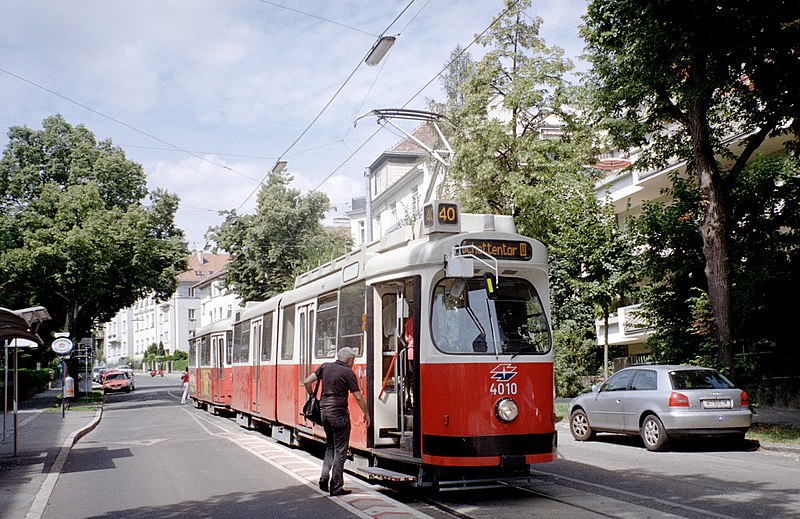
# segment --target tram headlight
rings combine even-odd
[[[519,413],[519,409],[516,403],[510,398],[501,398],[495,406],[495,414],[500,421],[507,423],[514,421],[517,417]]]

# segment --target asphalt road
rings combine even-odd
[[[512,488],[500,491],[482,491],[451,495],[442,494],[437,500],[454,511],[474,518],[523,517],[672,517],[709,518],[800,517],[800,458],[797,454],[759,451],[753,443],[738,446],[722,445],[714,441],[677,443],[669,452],[648,452],[638,437],[599,435],[597,441],[580,443],[573,440],[565,425],[559,425],[559,458],[556,462],[535,467],[537,481],[526,488]],[[552,501],[557,501],[566,507],[553,508]],[[571,514],[567,505],[575,509]]]
[[[758,451],[753,444],[736,447],[709,442],[678,444],[669,452],[653,453],[646,450],[638,438],[600,435],[595,442],[575,443],[564,425],[559,426],[559,461],[535,467],[535,479],[525,487],[441,493],[433,496],[408,490],[394,491],[358,482],[349,474],[349,486],[362,493],[348,503],[320,493],[313,484],[319,472],[319,459],[304,451],[287,448],[256,432],[243,430],[231,420],[178,404],[180,396],[178,377],[151,378],[145,375],[136,375],[137,390],[133,394],[108,395],[101,424],[73,448],[44,514],[45,518],[100,517],[304,517],[465,517],[490,519],[540,517],[548,518],[649,517],[735,518],[800,516],[800,459],[797,454]],[[279,457],[286,458],[283,465],[272,462]]]
[[[136,390],[130,394],[108,395],[101,423],[72,449],[43,517],[55,519],[92,517],[137,518],[170,517],[300,517],[351,518],[353,513],[294,476],[256,458],[225,436],[231,430],[236,434],[252,434],[237,431],[237,427],[229,421],[210,416],[188,405],[180,406],[179,380],[175,377],[154,378],[139,374],[136,378]],[[215,418],[220,425],[208,421]]]

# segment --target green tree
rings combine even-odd
[[[584,185],[583,198],[573,197],[575,206],[558,214],[558,236],[552,241],[551,255],[563,259],[569,271],[561,274],[572,289],[572,295],[577,297],[585,304],[592,304],[596,310],[596,315],[604,319],[603,355],[603,367],[604,377],[608,377],[609,356],[609,316],[612,311],[630,302],[638,281],[632,254],[632,242],[626,233],[620,229],[611,205],[596,201],[593,186]]]
[[[800,303],[788,296],[800,288],[800,165],[795,157],[773,157],[757,160],[746,167],[731,185],[730,212],[733,300],[732,310],[737,352],[743,352],[748,361],[734,372],[745,383],[762,380],[766,377],[787,377],[800,359],[795,344],[794,318],[800,311]],[[702,218],[702,199],[694,178],[685,178],[675,175],[670,189],[671,203],[646,203],[641,216],[631,222],[637,237],[641,276],[650,280],[644,293],[644,302],[656,330],[649,342],[657,360],[673,363],[685,362],[714,365],[719,362],[719,345],[709,304],[703,270],[702,240],[696,230]]]
[[[568,107],[574,93],[563,76],[573,68],[559,47],[547,47],[539,36],[540,18],[526,15],[531,2],[508,0],[498,21],[480,41],[488,50],[461,87],[464,103],[451,116],[458,131],[453,141],[455,159],[449,174],[457,196],[466,210],[513,215],[522,233],[542,239],[551,233],[551,214],[557,210],[559,193],[554,187],[563,183],[569,183],[586,159],[579,149],[580,137],[574,126],[575,114]],[[555,138],[544,138],[543,129],[552,130]]]
[[[595,355],[583,362],[565,365],[583,356],[594,341],[594,301],[585,289],[590,275],[598,295],[604,280],[583,270],[589,266],[579,252],[599,244],[575,231],[575,223],[600,222],[606,213],[595,198],[593,182],[582,165],[593,162],[595,136],[586,122],[585,95],[564,78],[573,67],[558,47],[548,47],[539,36],[540,18],[528,16],[529,1],[507,1],[497,23],[480,41],[488,50],[478,63],[447,70],[446,85],[469,73],[457,90],[463,97],[454,99],[453,88],[448,88],[450,116],[456,127],[453,143],[455,157],[448,187],[468,211],[513,215],[518,232],[538,239],[548,246],[551,267],[550,278],[555,347],[559,354],[556,368],[560,394],[575,393],[579,378],[594,374],[600,364]]]
[[[43,305],[53,317],[51,326],[57,330],[67,330],[73,340],[88,336],[95,325],[106,321],[119,310],[152,293],[166,297],[176,290],[176,275],[185,270],[188,256],[182,232],[174,227],[174,215],[178,205],[178,198],[159,189],[149,194],[149,204],[142,203],[147,194],[145,175],[140,165],[126,159],[124,152],[107,140],[98,142],[93,133],[81,125],[73,127],[58,114],[45,119],[41,130],[13,126],[8,132],[9,142],[0,161],[0,280],[0,300],[10,306]]]
[[[325,212],[329,207],[329,201],[325,193],[313,192],[304,196],[288,186],[292,178],[285,173],[271,173],[259,193],[257,211],[254,215],[237,215],[235,211],[228,212],[226,220],[221,226],[211,229],[208,235],[219,247],[231,254],[225,285],[245,301],[263,300],[291,288],[296,275],[342,254],[347,251],[350,244],[349,237],[339,234],[326,232],[321,223]]]
[[[650,152],[641,167],[662,167],[678,158],[687,160],[689,170],[695,173],[702,200],[701,217],[698,228],[703,244],[704,267],[709,301],[713,313],[720,360],[727,366],[733,366],[732,276],[730,258],[730,188],[746,164],[768,137],[790,134],[796,140],[800,111],[800,91],[795,87],[800,76],[800,61],[797,57],[800,38],[800,17],[794,0],[724,2],[719,0],[594,0],[589,3],[583,31],[592,67],[587,83],[596,87],[596,101],[607,113],[605,125],[621,148],[650,144]],[[741,145],[730,146],[730,137],[741,136]],[[725,156],[730,166],[719,164],[716,156]]]

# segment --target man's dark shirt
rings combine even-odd
[[[351,367],[346,363],[338,360],[332,363],[327,363],[320,366],[314,372],[318,380],[322,380],[322,394],[320,398],[320,408],[323,415],[331,418],[349,416],[348,409],[348,403],[349,393],[360,391],[357,378]]]

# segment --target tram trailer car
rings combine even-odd
[[[196,407],[210,410],[216,414],[230,411],[232,400],[232,334],[233,318],[227,318],[198,329],[194,333],[189,340],[189,354],[188,358],[190,397],[195,403]]]
[[[352,397],[350,404],[352,421],[351,446],[356,456],[347,468],[386,485],[403,484],[441,489],[472,488],[529,478],[531,465],[555,460],[558,451],[555,421],[547,255],[541,242],[516,234],[512,218],[507,216],[461,214],[456,202],[435,201],[423,207],[423,217],[416,227],[406,227],[297,278],[294,289],[264,302],[250,304],[238,313],[233,326],[232,387],[231,408],[242,426],[266,425],[271,435],[293,446],[306,439],[324,441],[324,431],[300,415],[306,396],[302,381],[320,364],[334,361],[337,349],[346,346],[358,351],[354,369],[371,414],[372,425],[368,430]]]

